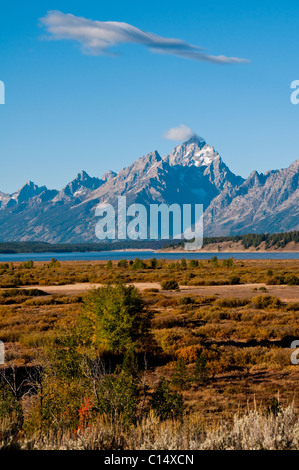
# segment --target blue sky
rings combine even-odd
[[[182,1],[171,0],[144,2],[136,1],[39,1],[28,2],[12,1],[1,7],[0,28],[0,78],[6,85],[6,104],[0,106],[0,152],[1,158],[0,191],[13,192],[30,179],[40,185],[44,184],[51,188],[61,188],[84,169],[92,176],[100,176],[109,169],[117,171],[152,150],[158,150],[161,155],[168,154],[177,143],[163,138],[168,129],[185,124],[216,148],[232,171],[245,177],[255,168],[260,172],[286,166],[299,157],[298,131],[299,107],[290,104],[291,82],[298,79],[299,1]],[[164,38],[174,38],[183,42],[183,49],[189,53],[193,46],[202,47],[205,55],[232,57],[247,59],[251,62],[225,64],[180,57],[171,53],[163,54],[151,51],[148,44],[119,42],[108,49],[86,50],[86,45],[70,40],[55,38],[40,21],[50,11],[57,11],[94,21],[107,22],[122,22]]]

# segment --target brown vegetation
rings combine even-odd
[[[90,357],[97,357],[104,361],[97,371],[110,393],[118,391],[118,376],[130,391],[131,407],[137,410],[134,419],[137,435],[141,426],[154,425],[167,444],[171,436],[171,426],[179,428],[183,418],[185,429],[180,435],[187,439],[185,432],[191,421],[197,419],[201,430],[206,429],[220,440],[218,424],[226,419],[228,424],[227,433],[232,432],[232,416],[247,411],[248,402],[255,402],[262,410],[256,420],[269,424],[263,411],[276,396],[278,409],[286,409],[292,402],[299,409],[298,387],[299,369],[290,362],[292,341],[299,338],[298,286],[293,281],[291,285],[266,285],[268,280],[274,276],[292,280],[299,275],[298,263],[294,261],[234,261],[226,265],[216,259],[194,263],[173,263],[165,261],[125,264],[94,262],[35,263],[28,267],[18,263],[0,266],[0,339],[5,342],[6,363],[2,370],[2,382],[8,383],[11,389],[5,399],[12,407],[1,414],[1,396],[0,401],[0,434],[6,442],[17,442],[26,447],[68,447],[66,436],[88,423],[92,429],[86,443],[76,437],[70,447],[98,448],[93,439],[101,421],[106,420],[103,432],[113,434],[106,408],[94,407],[93,383],[94,377],[85,363],[84,374],[71,381],[69,374],[75,362],[80,365]],[[104,323],[93,323],[92,296],[90,302],[83,290],[60,291],[63,285],[117,284],[121,282],[142,284],[142,298],[133,296],[136,314],[140,312],[151,323],[146,340],[141,341],[128,330],[121,335],[127,340],[116,347],[109,346],[112,337],[109,329],[102,330]],[[152,415],[151,404],[156,394],[159,403],[159,386],[182,416],[162,425],[159,406]],[[184,448],[203,447],[214,448],[201,433],[193,444],[176,444]],[[175,278],[181,290],[162,291],[160,282]],[[60,442],[51,437],[51,430],[56,429],[52,421],[52,414],[59,423]],[[131,358],[125,370],[123,364],[124,356],[131,348],[136,356],[137,366]],[[130,438],[123,421],[119,425],[125,438],[124,448],[130,448]],[[61,357],[56,354],[65,354],[63,361],[69,368],[61,370]],[[87,323],[80,320],[83,311],[88,312]],[[153,448],[159,444],[150,441],[143,448]],[[122,409],[120,413],[131,417],[132,410]],[[42,426],[44,430],[44,445],[39,440]],[[205,285],[197,287],[191,284],[197,279]],[[253,420],[253,415],[243,417],[247,424]],[[236,285],[225,285],[227,281],[235,278]],[[131,374],[136,365],[136,375],[126,375],[128,366]],[[276,296],[274,289],[281,289],[282,295]],[[41,371],[45,374],[42,381],[37,377]],[[108,363],[112,369],[103,371]],[[184,403],[180,409],[180,395]],[[75,333],[81,338],[78,344]],[[43,395],[43,405],[38,401]],[[236,447],[246,446],[237,442]],[[16,378],[14,388],[12,378]]]

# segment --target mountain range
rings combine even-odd
[[[106,202],[115,205],[118,196],[126,195],[128,204],[135,202],[147,205],[153,203],[204,204],[204,236],[215,236],[299,230],[299,192],[298,187],[299,159],[292,163],[288,168],[268,171],[264,175],[254,171],[245,179],[232,173],[215,149],[198,136],[193,135],[189,140],[175,147],[170,154],[162,157],[155,151],[138,159],[133,163],[117,173],[110,170],[101,177],[91,177],[84,171],[60,191],[49,189],[45,186],[40,187],[30,181],[13,194],[0,193],[0,241],[21,241],[36,240],[54,243],[96,242],[95,225],[98,220],[95,216],[95,209],[99,203]]]

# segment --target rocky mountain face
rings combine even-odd
[[[145,204],[156,203],[203,204],[205,212],[204,217],[204,236],[211,236],[250,233],[299,230],[299,192],[298,188],[299,160],[295,161],[289,168],[260,174],[254,172],[245,180],[231,172],[214,148],[199,137],[194,136],[186,142],[178,146],[168,155],[162,158],[156,150],[142,157],[118,173],[109,171],[100,178],[90,176],[84,171],[60,191],[39,187],[30,181],[18,191],[10,195],[0,192],[0,241],[13,241],[38,240],[56,243],[97,241],[95,234],[95,226],[98,220],[95,216],[95,209],[100,202],[107,202],[115,205],[119,196],[126,195],[128,205],[133,202]]]
[[[214,199],[205,213],[205,226],[206,232],[216,236],[221,234],[260,233],[270,232],[271,233],[294,230],[298,230],[299,226],[299,191],[298,187],[299,173],[299,160],[297,160],[288,167],[290,168],[266,172],[265,174],[259,174],[255,171],[240,185],[232,189],[225,189]]]
[[[29,181],[18,191],[10,195],[0,192],[0,209],[12,208],[13,207],[27,202],[35,197],[39,197],[41,201],[44,201],[52,199],[59,192],[55,190],[53,191],[47,189],[46,186],[39,187],[33,183],[34,182]]]

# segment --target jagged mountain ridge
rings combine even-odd
[[[264,174],[259,174],[255,171],[239,186],[231,190],[225,190],[214,199],[205,213],[205,227],[207,232],[216,236],[224,233],[231,235],[242,233],[258,232],[263,233],[268,232],[272,233],[284,231],[298,230],[299,226],[299,191],[298,187],[299,177],[299,160],[295,160],[288,168],[274,171],[269,171]]]
[[[135,202],[146,204],[166,202],[166,204],[203,203],[205,212],[204,223],[206,236],[238,234],[252,232],[299,230],[298,204],[299,198],[298,189],[299,159],[286,169],[270,171],[264,174],[259,174],[255,171],[245,180],[231,172],[214,148],[209,145],[201,138],[194,135],[186,142],[175,147],[171,153],[162,158],[157,151],[149,153],[117,173],[109,171],[100,178],[89,176],[84,170],[60,191],[39,187],[30,181],[17,192],[11,195],[0,193],[0,213],[1,241],[12,241],[38,240],[56,243],[97,241],[95,234],[95,208],[101,201],[116,204],[117,196],[126,195],[128,204]]]

